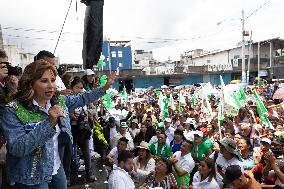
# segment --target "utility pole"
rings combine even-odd
[[[248,63],[247,76],[246,75],[247,80],[246,78],[247,83],[249,83],[249,79],[250,69],[250,63],[251,55],[250,57],[251,52],[252,42],[252,31],[251,31],[249,44],[248,59]]]
[[[111,48],[110,43],[110,39],[108,39],[108,54],[109,68],[109,69],[110,74],[112,70],[111,69],[111,57],[110,46]]]
[[[244,11],[242,8],[242,20],[241,18],[242,24],[242,82],[243,86],[245,86],[247,82],[246,81],[245,63],[245,57],[244,53],[245,49],[245,37],[244,39],[245,33],[244,25],[245,23],[244,15]]]
[[[258,42],[258,86],[260,83],[260,42]]]

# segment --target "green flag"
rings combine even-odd
[[[239,99],[237,94],[235,93],[237,92],[233,92],[231,95],[231,96],[233,99],[238,109],[242,108],[242,105]]]
[[[186,106],[186,104],[184,96],[180,93],[179,94],[179,102],[180,106]]]
[[[197,101],[196,97],[195,92],[191,97],[190,99],[192,108],[194,108],[196,106],[197,102]]]
[[[99,59],[98,63],[98,67],[101,71],[105,65],[106,65],[104,61],[101,59]]]
[[[260,98],[256,91],[254,89],[253,94],[256,101],[257,110],[260,117],[261,122],[267,125],[267,127],[272,127],[272,125],[269,120],[268,117],[268,112]]]
[[[106,75],[102,75],[99,80],[100,86],[103,87],[106,85],[107,81],[107,76]]]
[[[128,102],[128,95],[125,87],[125,85],[121,94],[125,102]]]
[[[112,101],[111,97],[112,97],[111,93],[107,92],[103,97],[103,102],[107,110],[108,109],[109,110],[113,108],[114,107]]]
[[[218,123],[220,127],[221,127],[221,126],[223,123],[224,118],[223,113],[223,106],[222,108],[223,104],[222,100],[221,99],[218,105]]]

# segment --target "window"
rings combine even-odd
[[[240,55],[236,55],[235,54],[234,59],[236,59],[240,58]]]
[[[211,61],[212,60],[207,60],[207,63],[210,63]]]
[[[116,51],[112,51],[111,54],[111,56],[115,58],[116,56]]]
[[[122,58],[120,57],[124,56],[122,55],[122,51],[118,51],[118,57]]]
[[[122,68],[123,67],[123,63],[119,63],[119,67]]]
[[[139,61],[134,61],[135,64],[139,64]]]

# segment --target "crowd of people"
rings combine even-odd
[[[7,67],[8,57],[4,51],[0,51],[0,108],[1,122],[0,149],[2,186],[6,185],[15,188],[65,188],[72,183],[70,175],[78,170],[80,157],[85,163],[85,178],[89,183],[97,180],[91,170],[91,159],[95,151],[101,155],[107,173],[108,189],[149,189],[153,188],[176,189],[215,189],[232,188],[241,189],[280,188],[284,187],[284,113],[282,100],[273,98],[276,91],[281,87],[279,82],[258,81],[246,87],[236,84],[233,92],[226,96],[223,81],[217,86],[199,84],[180,87],[164,87],[157,89],[153,88],[137,91],[125,91],[119,92],[110,88],[116,77],[114,73],[108,76],[104,83],[91,69],[86,69],[82,78],[77,76],[73,77],[61,69],[56,69],[54,55],[47,51],[38,52],[34,62],[28,65],[21,74],[11,76]],[[242,95],[236,96],[237,91]]]

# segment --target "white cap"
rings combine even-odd
[[[90,69],[86,69],[85,71],[85,75],[90,76],[91,75],[95,75],[95,73]]]
[[[186,124],[190,124],[195,125],[196,123],[195,119],[193,118],[187,118],[185,122],[183,123]]]
[[[261,141],[262,142],[268,143],[270,145],[271,144],[271,140],[268,138],[262,138]]]
[[[165,122],[170,123],[171,123],[172,119],[171,121],[171,118],[165,118]]]
[[[194,135],[198,135],[199,137],[203,137],[203,132],[198,130],[197,130],[193,132]]]

